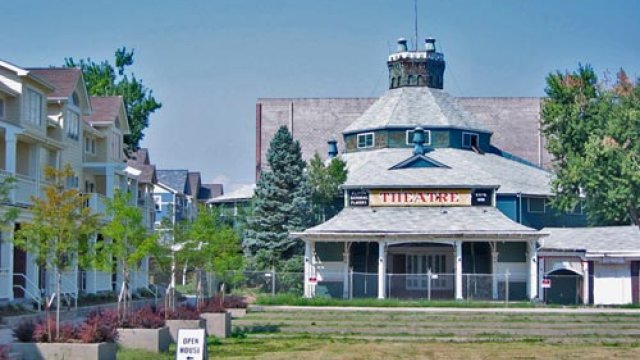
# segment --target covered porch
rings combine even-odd
[[[372,297],[433,300],[437,299],[524,300],[537,298],[537,240],[544,234],[513,222],[495,208],[347,208],[334,218],[321,225],[295,235],[305,241],[305,297],[324,296],[346,298]]]

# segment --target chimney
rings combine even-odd
[[[328,141],[328,157],[331,159],[336,157],[338,153],[337,143],[338,142],[334,139]]]
[[[407,40],[404,38],[399,38],[397,42],[398,44],[397,52],[406,52],[408,51],[407,44]]]
[[[425,39],[425,46],[426,52],[430,53],[431,52],[435,52],[435,41],[437,41],[433,38],[429,38]]]

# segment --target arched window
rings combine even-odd
[[[409,75],[407,81],[407,85],[413,85],[414,77],[411,75]]]
[[[423,78],[420,74],[419,76],[418,74],[416,86],[417,85],[419,86],[423,84]]]

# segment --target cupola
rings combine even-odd
[[[426,38],[423,49],[409,50],[407,46],[407,40],[403,38],[399,38],[396,52],[390,55],[388,59],[389,79],[389,89],[408,87],[428,87],[438,89],[443,89],[443,76],[445,67],[444,54],[436,51],[436,40],[432,38]]]

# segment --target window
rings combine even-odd
[[[374,133],[365,133],[361,134],[357,134],[357,147],[360,148],[372,148],[374,145]]]
[[[64,126],[66,127],[67,137],[77,140],[79,136],[80,121],[78,113],[67,109],[67,117]]]
[[[479,138],[478,134],[471,133],[467,133],[463,132],[462,135],[462,147],[465,148],[478,148],[479,140]]]
[[[545,213],[545,202],[546,202],[544,198],[527,198],[528,212],[531,213]]]
[[[0,98],[0,119],[4,119],[5,117],[5,100],[2,98]]]
[[[43,96],[39,93],[32,89],[27,88],[26,93],[26,120],[31,123],[39,126],[42,125],[43,109]]]
[[[429,271],[432,273],[431,286],[432,289],[441,289],[446,288],[450,285],[447,280],[447,276],[438,276],[438,274],[447,274],[447,256],[444,254],[406,254],[406,289],[427,289],[429,279],[427,275]]]
[[[155,210],[158,212],[162,211],[162,200],[161,196],[154,196]]]
[[[88,153],[94,155],[96,154],[96,141],[94,138],[86,137],[85,138],[85,153]]]
[[[413,139],[414,134],[414,130],[407,130],[406,133],[406,144],[408,145],[412,145],[414,144]],[[430,130],[424,130],[425,137],[425,141],[424,145],[430,145],[431,143],[431,134]]]

